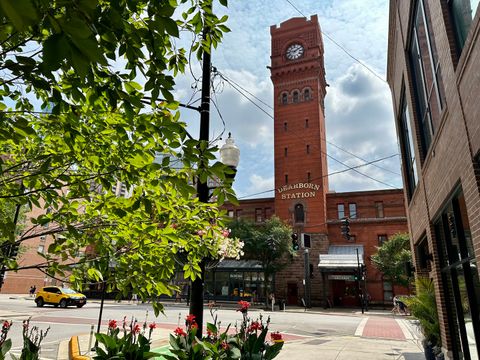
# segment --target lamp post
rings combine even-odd
[[[189,310],[191,314],[195,315],[195,319],[198,325],[197,335],[200,339],[202,335],[204,300],[204,282],[207,259],[203,259],[200,263],[201,277],[194,280],[191,287],[190,308]],[[236,172],[236,168],[239,162],[240,150],[235,144],[230,132],[229,135],[224,145],[220,149],[220,154],[221,162],[231,168],[234,172],[233,174],[227,177],[233,178]],[[208,202],[209,198],[209,188],[206,182],[199,181],[197,185],[197,194],[201,202]],[[202,125],[208,127],[208,121],[203,122],[201,122],[200,135],[201,133],[200,140],[205,140],[201,138],[205,133],[202,129]],[[204,166],[209,165],[202,162],[201,165]],[[204,113],[201,113],[201,117],[204,118]]]

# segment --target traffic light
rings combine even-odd
[[[15,243],[11,245],[10,244],[9,254],[9,258],[11,259],[15,259],[17,257],[19,249],[19,243]]]
[[[292,247],[294,251],[295,251],[299,250],[299,246],[298,235],[297,233],[292,233],[291,237],[292,239]]]
[[[311,235],[302,233],[301,236],[302,244],[304,248],[311,248]]]
[[[342,219],[341,220],[341,231],[343,236],[348,240],[350,239],[350,229],[349,220],[348,218],[344,218]]]

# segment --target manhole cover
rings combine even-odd
[[[315,339],[316,340],[312,340],[305,343],[307,345],[319,345],[323,344],[327,342],[329,342],[329,340],[325,340]]]

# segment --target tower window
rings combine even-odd
[[[308,128],[309,126],[309,119],[305,119],[305,128]]]
[[[295,219],[295,223],[304,223],[304,208],[302,204],[296,204],[295,207],[294,213]]]
[[[309,154],[310,152],[310,146],[308,143],[306,146],[306,153]]]
[[[288,184],[288,174],[285,174],[285,184]]]
[[[304,92],[304,101],[309,101],[311,98],[310,89],[305,89]]]
[[[284,149],[284,156],[287,157],[288,155],[288,149],[286,146]]]
[[[294,91],[293,94],[293,103],[298,103],[299,101],[299,93],[298,91]]]
[[[310,183],[311,181],[311,173],[309,172],[307,172],[307,182]]]
[[[286,122],[284,122],[284,131],[287,131],[288,127],[288,123]]]
[[[281,101],[283,105],[286,105],[288,102],[288,95],[287,93],[283,93],[281,96]]]
[[[349,214],[351,219],[353,219],[357,218],[357,207],[355,203],[349,203]]]

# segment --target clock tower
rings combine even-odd
[[[271,78],[274,88],[274,116],[275,192],[275,214],[292,225],[296,233],[326,234],[326,193],[328,189],[324,109],[324,100],[326,92],[326,85],[323,55],[324,51],[322,38],[317,16],[313,15],[309,20],[305,18],[292,18],[280,24],[271,26]]]

